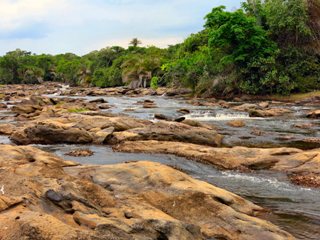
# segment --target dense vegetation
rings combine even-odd
[[[183,43],[171,46],[166,49],[161,49],[154,47],[140,47],[141,42],[136,38],[131,41],[130,46],[126,49],[116,46],[104,48],[99,51],[95,51],[81,57],[71,53],[56,55],[36,55],[26,51],[18,50],[10,52],[0,58],[0,83],[4,84],[17,83],[37,83],[43,81],[59,81],[77,85],[107,87],[125,85],[135,81],[140,81],[137,86],[145,79],[152,88],[156,88],[160,85],[183,86],[192,88],[196,94],[217,95],[225,95],[237,93],[258,94],[288,94],[294,92],[305,92],[320,89],[320,0],[249,0],[242,4],[242,8],[233,12],[226,11],[223,6],[215,8],[205,17],[204,29],[200,32],[189,36]]]

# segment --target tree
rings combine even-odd
[[[130,41],[130,45],[134,47],[134,48],[139,47],[137,46],[143,43],[137,38],[134,38]]]

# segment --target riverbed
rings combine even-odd
[[[297,186],[290,183],[285,174],[268,171],[260,171],[252,173],[243,173],[235,171],[221,171],[211,166],[171,155],[158,154],[128,153],[114,152],[110,146],[88,145],[72,145],[59,144],[55,145],[33,145],[41,149],[55,154],[65,159],[72,160],[84,164],[95,164],[100,165],[145,160],[163,163],[185,172],[195,178],[208,182],[237,194],[269,210],[261,217],[270,221],[292,234],[298,239],[320,239],[320,190],[311,188]],[[111,107],[112,108],[101,111],[128,115],[138,118],[156,121],[155,114],[162,114],[174,118],[182,117],[198,121],[215,126],[218,132],[224,135],[223,146],[244,146],[271,147],[286,146],[310,149],[318,146],[307,141],[320,137],[320,121],[315,119],[308,119],[304,117],[307,112],[317,108],[312,105],[308,106],[282,103],[278,103],[277,107],[292,110],[292,115],[266,118],[252,117],[246,112],[236,112],[229,108],[224,108],[220,106],[202,106],[190,104],[186,99],[161,96],[129,97],[125,96],[114,97],[102,97]],[[95,155],[88,157],[72,157],[64,155],[72,150],[85,148],[93,151]],[[9,109],[0,111],[1,122],[13,122],[12,114]],[[245,123],[244,127],[238,128],[230,127],[227,123],[232,120],[241,120]],[[153,101],[157,107],[153,108],[144,108],[138,103],[146,100]],[[9,138],[5,136],[0,136],[0,143],[10,144]],[[96,100],[100,97],[77,97],[72,98],[82,98],[88,101]],[[188,109],[191,113],[183,114],[179,113],[179,109]],[[311,125],[311,128],[298,128],[297,125]],[[243,103],[231,102],[229,104],[236,106]],[[46,95],[50,97],[66,97],[53,95]],[[253,134],[259,130],[262,134]]]

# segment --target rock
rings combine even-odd
[[[259,107],[264,109],[269,107],[270,103],[269,105],[269,102],[260,102],[258,105]]]
[[[320,110],[312,110],[314,111],[309,111],[311,112],[307,113],[306,117],[308,118],[319,119],[320,117]]]
[[[192,90],[188,89],[185,89],[181,88],[179,89],[172,89],[168,90],[165,94],[167,96],[178,96],[190,94],[192,93]]]
[[[0,195],[0,207],[3,201],[9,204],[3,205],[15,207],[4,207],[5,211],[0,211],[0,236],[4,239],[41,239],[45,240],[74,239],[95,239],[99,240],[108,239],[134,240],[143,239],[174,239],[197,240],[218,238],[246,240],[267,239],[273,240],[284,239],[290,240],[294,237],[272,224],[255,216],[264,209],[234,194],[204,182],[194,179],[183,173],[158,163],[146,162],[136,162],[124,164],[97,166],[80,166],[76,167],[74,163],[65,161],[55,156],[32,147],[21,147],[1,145],[0,166],[1,170],[0,181],[7,189],[5,196]]]
[[[105,144],[110,136],[111,136],[115,129],[114,127],[111,127],[104,129],[100,131],[97,131],[94,136],[94,143],[97,144]]]
[[[19,131],[15,132],[10,136],[10,140],[15,143],[20,145],[24,145],[33,143],[40,144],[47,144],[68,143],[78,143],[80,144],[91,143],[93,140],[92,136],[86,131],[78,128],[73,128],[65,129],[56,125],[49,125],[40,123],[34,126],[29,127],[19,132]]]
[[[94,152],[88,149],[77,149],[79,150],[75,150],[67,153],[65,155],[76,157],[86,157],[94,155]]]
[[[30,114],[36,112],[38,110],[42,110],[42,107],[38,106],[30,105],[24,105],[20,104],[22,105],[17,105],[12,107],[11,110],[16,113],[21,114]]]
[[[109,104],[102,104],[98,106],[100,110],[101,109],[110,109],[110,108]]]
[[[256,104],[254,104],[246,103],[241,105],[233,107],[232,108],[233,110],[238,111],[248,112],[248,111],[259,108]]]
[[[223,100],[219,100],[218,103],[221,107],[226,108],[230,108],[231,105],[229,105],[231,104]]]
[[[28,122],[25,126],[18,129],[11,134],[10,138],[15,144],[24,145],[33,143],[42,144],[67,143],[79,143],[83,144],[88,143],[104,143],[106,138],[114,131],[123,131],[135,128],[144,127],[152,124],[152,122],[128,117],[114,117],[94,116],[90,116],[79,114],[68,114],[67,117],[53,118],[37,121]]]
[[[114,147],[114,150],[128,152],[160,153],[171,154],[211,164],[223,169],[244,169],[259,170],[264,169],[278,171],[283,171],[289,173],[295,173],[300,175],[304,173],[312,173],[320,176],[320,149],[316,149],[305,151],[293,148],[249,148],[245,147],[217,148],[187,143],[177,142],[153,141],[135,141],[133,142],[124,142]]]
[[[187,118],[183,117],[179,117],[173,120],[176,122],[182,122]]]
[[[312,173],[307,173],[305,174],[293,174],[289,177],[291,181],[292,182],[298,185],[302,185],[302,186],[318,188],[320,187],[320,175],[319,175]]]
[[[0,103],[0,109],[6,109],[7,107],[8,106],[4,103]]]
[[[185,119],[181,122],[190,126],[197,127],[205,128],[211,130],[217,130],[217,127],[212,125],[213,124],[207,124],[194,120],[189,119]]]
[[[145,102],[143,105],[143,108],[157,108],[157,105],[154,103],[149,102]]]
[[[170,117],[163,114],[156,113],[155,115],[154,113],[154,118],[156,119],[169,121],[173,121],[174,120]]]
[[[265,132],[259,129],[255,128],[253,128],[251,132],[251,134],[255,135],[256,136],[262,136],[266,134]]]
[[[234,120],[230,121],[226,124],[232,127],[239,128],[244,127],[246,125],[244,121],[242,120]]]
[[[311,129],[314,125],[311,123],[296,123],[298,124],[294,124],[293,127],[297,128],[306,129]]]
[[[257,110],[249,110],[249,116],[252,117],[272,117],[281,116],[287,114],[292,113],[292,111],[288,109],[282,108],[271,108],[273,109]]]
[[[188,109],[183,108],[176,111],[179,113],[184,114],[189,114],[190,112],[190,110]]]
[[[3,211],[7,210],[24,202],[22,197],[9,197],[2,195],[0,195],[0,214]]]
[[[10,135],[18,128],[15,125],[11,124],[0,124],[0,135]]]
[[[114,132],[108,143],[112,144],[116,144],[125,141],[151,140],[168,141],[174,141],[195,143],[200,144],[212,146],[221,146],[222,136],[218,134],[215,130],[210,130],[205,128],[197,127],[192,127],[183,123],[173,122],[160,121],[141,128],[135,128],[127,131],[119,132]]]
[[[102,98],[96,98],[98,99],[90,100],[89,103],[106,103],[106,101]]]

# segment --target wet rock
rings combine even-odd
[[[183,117],[179,117],[173,120],[176,122],[182,122],[187,118]]]
[[[234,120],[230,121],[226,124],[232,127],[239,128],[244,127],[246,125],[244,121],[242,120]]]
[[[319,119],[320,117],[320,110],[312,110],[314,111],[309,111],[311,112],[307,113],[306,117],[315,119]]]
[[[94,152],[88,149],[77,149],[79,150],[74,150],[65,154],[66,155],[76,157],[86,157],[94,155]]]
[[[108,105],[110,104],[101,104],[100,106],[99,104],[99,109],[109,109],[112,108]]]
[[[98,99],[90,100],[89,103],[106,103],[106,101],[102,98],[96,98]]]
[[[164,120],[168,121],[172,121],[173,119],[170,117],[163,114],[156,113],[154,116],[155,119]]]
[[[180,109],[176,111],[179,113],[184,114],[189,114],[190,112],[190,110],[188,109],[182,108],[184,109]]]

